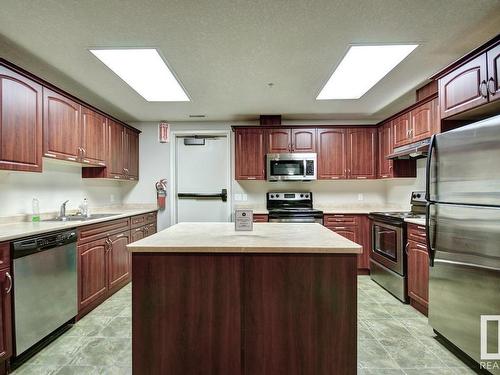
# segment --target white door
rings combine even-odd
[[[177,199],[176,222],[230,222],[230,194],[229,190],[230,180],[228,141],[227,136],[220,136],[214,137],[202,136],[206,138],[176,137],[176,195]],[[224,190],[227,198],[223,198]]]

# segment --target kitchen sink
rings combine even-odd
[[[70,221],[84,221],[103,218],[114,216],[119,214],[115,213],[100,213],[98,214],[91,214],[89,217],[81,215],[72,215],[64,217],[60,217],[56,218],[42,220],[45,221],[63,221],[61,222]]]

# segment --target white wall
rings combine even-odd
[[[425,191],[425,179],[426,159],[417,159],[417,178],[407,179],[397,179],[389,180],[385,183],[387,184],[386,197],[388,203],[398,203],[403,202],[409,206],[409,201],[411,192],[420,190]]]
[[[105,180],[81,179],[81,166],[43,159],[43,173],[27,173],[0,171],[0,217],[22,214],[32,214],[32,197],[37,197],[40,201],[40,212],[54,212],[58,211],[61,203],[66,200],[70,200],[67,205],[67,209],[76,209],[86,196],[89,201],[90,207],[122,203],[122,182]]]
[[[140,171],[139,182],[133,186],[123,185],[123,191],[124,203],[128,204],[137,203],[148,203],[152,204],[156,203],[156,194],[155,183],[161,179],[167,179],[170,185],[170,143],[159,143],[158,138],[158,123],[147,122],[143,123],[136,123],[130,124],[141,131],[139,148],[140,158]],[[171,132],[182,130],[182,131],[221,130],[230,130],[231,125],[218,122],[189,122],[179,123],[173,122],[171,125]],[[172,197],[167,196],[167,209],[158,212],[158,230],[164,229],[170,225],[170,218]]]

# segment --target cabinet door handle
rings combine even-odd
[[[66,159],[70,161],[76,161],[76,158],[72,157],[67,157]]]
[[[9,285],[8,288],[5,289],[6,294],[9,294],[11,292],[12,286],[13,285],[12,278],[9,272],[6,272],[6,277],[9,281]]]
[[[344,229],[346,229],[346,227],[333,227],[333,229],[339,230]]]
[[[247,180],[254,180],[257,178],[255,177],[247,177]]]
[[[487,98],[488,94],[488,90],[487,85],[488,85],[486,80],[484,80],[480,83],[479,88],[480,94],[483,98]]]
[[[365,176],[358,176],[355,178],[360,179],[367,179],[367,177]]]
[[[488,91],[491,96],[494,96],[496,94],[495,87],[495,79],[492,77],[491,76],[488,80],[487,87]]]

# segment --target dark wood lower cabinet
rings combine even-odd
[[[130,281],[132,276],[131,255],[125,245],[143,238],[156,232],[156,212],[143,215],[145,225],[138,228],[130,229],[131,221],[127,218],[114,220],[82,227],[79,229],[78,252],[78,315],[77,319],[81,318]],[[131,219],[139,217],[135,216]]]
[[[12,328],[12,289],[13,285],[12,274],[10,264],[10,243],[1,243],[0,246],[0,375],[7,373],[9,365],[9,359],[13,353],[12,341],[13,337]]]
[[[358,214],[354,215],[338,214],[324,214],[324,224],[327,228],[344,237],[363,246],[363,253],[358,255],[358,274],[369,274],[369,254],[371,246],[371,236],[370,221],[367,215],[362,215]]]
[[[295,254],[182,254],[134,253],[132,257],[134,278],[132,286],[133,296],[132,346],[134,374],[232,374],[266,374],[271,375],[324,374],[355,375],[357,370],[357,306],[356,255],[315,254],[311,255]]]
[[[130,240],[129,230],[110,237],[109,239],[108,262],[109,262],[108,269],[108,287],[111,293],[117,290],[130,281],[131,275],[131,256],[126,247]]]
[[[408,242],[406,247],[408,267],[408,293],[410,300],[410,304],[425,315],[428,315],[429,293],[429,257],[426,242],[426,236],[425,227],[412,224],[408,224]]]

